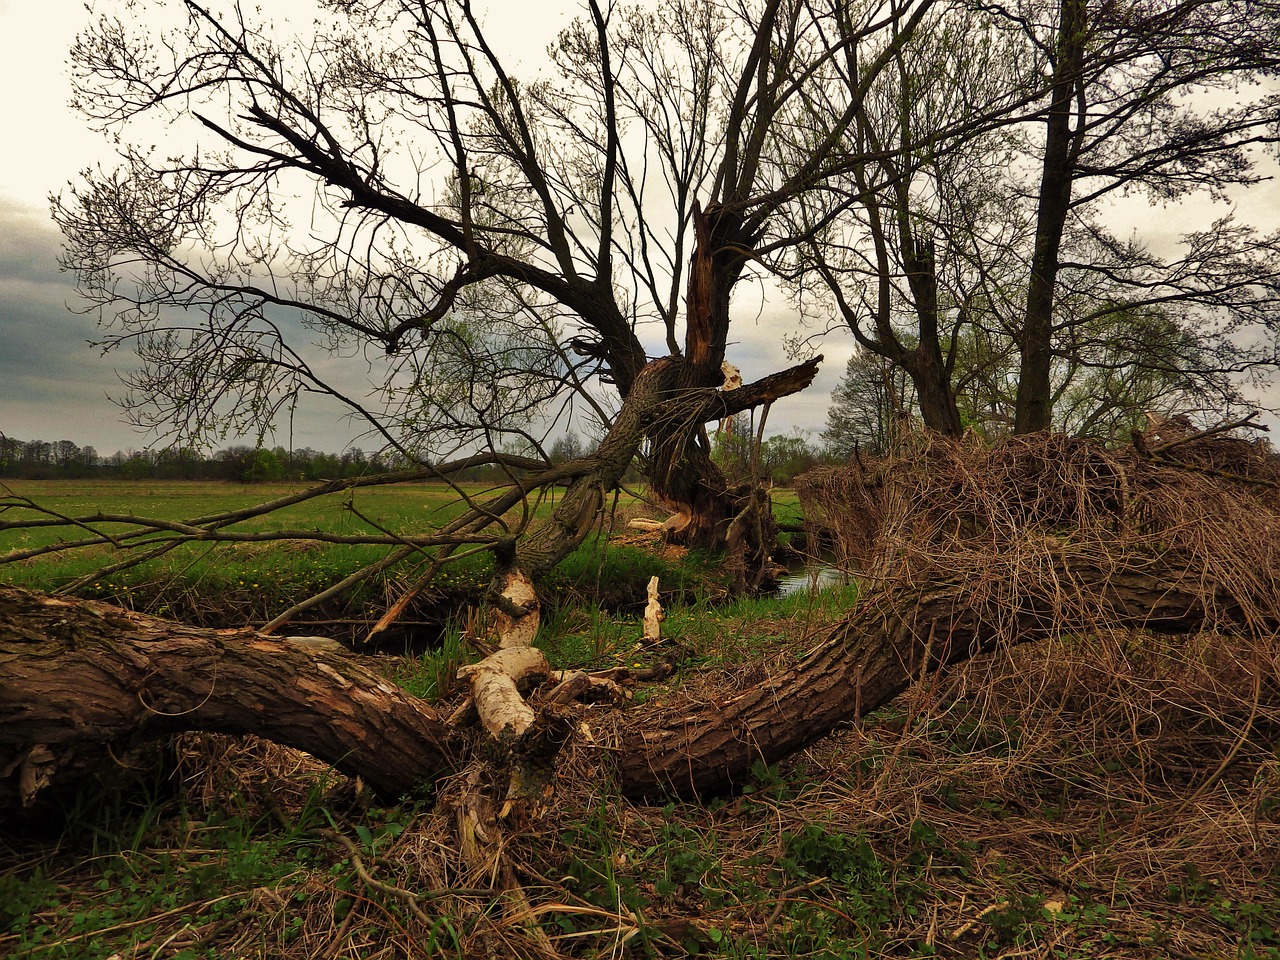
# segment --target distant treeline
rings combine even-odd
[[[244,483],[333,479],[397,469],[407,465],[400,457],[366,453],[355,446],[338,455],[306,448],[296,449],[234,446],[209,454],[187,448],[119,451],[103,456],[92,445],[80,446],[71,441],[19,440],[0,435],[0,478],[33,479],[221,480]]]
[[[0,433],[0,479],[71,479],[196,480],[253,483],[289,481],[305,482],[358,476],[406,468],[415,465],[396,452],[368,453],[354,446],[337,455],[307,448],[231,446],[210,454],[191,448],[118,451],[105,457],[89,444],[82,447],[69,440],[53,441],[12,439]],[[789,485],[796,475],[819,463],[844,459],[834,449],[814,447],[800,434],[770,437],[756,446],[748,417],[739,415],[712,436],[712,456],[731,482],[740,480],[754,472],[778,484]],[[572,431],[554,441],[546,455],[556,464],[589,453],[588,447]],[[501,481],[506,475],[497,467],[479,467],[451,475],[455,480]],[[537,457],[532,450],[519,449],[510,452]],[[639,480],[638,472],[629,479]]]

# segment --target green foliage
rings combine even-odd
[[[41,867],[37,866],[24,876],[16,873],[0,873],[0,931],[18,935],[22,934],[31,917],[47,910],[57,909],[58,903],[58,884],[46,877]]]
[[[350,834],[370,859],[401,837],[416,813],[411,805],[342,818],[326,806],[329,784],[321,777],[299,804],[268,813],[238,792],[224,797],[199,820],[183,802],[154,796],[139,807],[86,803],[71,813],[64,838],[36,853],[32,867],[0,873],[0,955],[65,960],[102,960],[110,956],[156,956],[213,959],[228,955],[221,942],[251,942],[254,956],[279,956],[303,933],[303,922],[292,910],[327,890],[368,893],[348,858],[338,857],[324,839],[325,830]],[[392,898],[379,906],[380,915],[395,924],[401,905]],[[335,918],[352,906],[335,898]],[[440,924],[440,939],[448,938],[447,924]],[[82,856],[89,843],[95,856]]]
[[[1148,413],[1171,413],[1217,406],[1215,392],[1230,397],[1231,387],[1218,378],[1184,371],[1213,368],[1201,336],[1183,328],[1163,310],[1115,305],[1082,325],[1080,356],[1058,363],[1058,375],[1062,383],[1056,414],[1066,433],[1128,443],[1131,429],[1145,427]]]
[[[461,626],[455,621],[451,621],[443,632],[439,644],[415,659],[406,659],[393,677],[400,686],[416,696],[429,701],[449,697],[455,692],[457,685],[456,675],[458,668],[472,661],[474,653],[464,635]]]
[[[788,434],[767,437],[757,444],[752,421],[748,415],[739,414],[725,422],[712,438],[712,458],[731,482],[739,482],[754,477],[783,486],[789,486],[797,476],[822,461],[822,453],[811,444],[806,433],[797,429]]]
[[[159,615],[216,626],[266,620],[386,555],[388,547],[300,541],[269,541],[239,544],[187,544],[140,566],[94,578],[79,593]],[[36,484],[11,483],[12,489],[67,517],[104,513],[177,520],[238,510],[298,490],[295,486],[269,484],[251,489],[224,483],[48,481]],[[235,530],[250,533],[295,530],[353,535],[389,532],[421,534],[456,517],[463,508],[454,489],[442,484],[422,483],[360,489],[351,493],[312,500],[237,524]],[[601,537],[581,546],[550,578],[547,585],[552,605],[597,598],[612,610],[642,603],[648,577],[659,574],[665,591],[673,594],[691,587],[700,573],[696,564],[663,562],[650,551],[608,547]],[[118,557],[108,545],[46,555],[20,564],[0,565],[0,582],[49,590],[90,575]],[[453,612],[480,597],[487,584],[491,562],[487,554],[473,554],[450,562],[436,578],[424,603]],[[413,569],[395,568],[330,603],[322,618],[360,617],[360,605],[371,597],[378,603],[401,587],[399,577],[412,578]],[[80,537],[83,529],[35,528],[0,531],[0,554],[58,543],[60,538]],[[132,532],[128,525],[93,522],[92,528],[117,537]],[[5,519],[16,519],[29,509],[15,505]],[[550,512],[551,502],[537,505],[534,517]],[[464,487],[469,494],[481,495],[483,487]]]
[[[243,475],[244,483],[257,483],[278,482],[283,479],[284,467],[279,456],[270,450],[260,448],[254,451],[245,468]]]
[[[705,565],[697,556],[674,562],[649,549],[611,544],[603,536],[590,539],[567,557],[546,577],[543,586],[547,595],[559,606],[588,602],[597,603],[608,609],[633,609],[644,604],[648,582],[652,576],[659,576],[661,589],[666,596],[682,596],[686,590],[694,589],[705,572]]]

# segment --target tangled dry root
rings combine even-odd
[[[1025,847],[1028,862],[1064,862],[1058,884],[1126,885],[1134,899],[1158,899],[1179,876],[1202,875],[1240,894],[1267,868],[1259,851],[1278,842],[1275,741],[1280,729],[1280,460],[1265,443],[1224,436],[1199,437],[1174,425],[1149,431],[1131,449],[1109,449],[1092,441],[1045,435],[1012,438],[989,447],[972,436],[955,442],[926,432],[907,435],[888,457],[808,474],[799,488],[807,517],[833,536],[840,562],[870,584],[960,582],[968,589],[970,607],[992,620],[1030,598],[1050,598],[1063,628],[1045,642],[1020,646],[1012,634],[1007,646],[947,673],[925,678],[905,698],[906,723],[894,737],[894,775],[882,774],[876,788],[883,806],[929,803],[941,775],[961,794],[958,805],[992,804],[1006,811],[1010,844]],[[1230,629],[1171,635],[1117,627],[1106,606],[1062,574],[1064,562],[1100,571],[1155,569],[1158,562],[1189,572],[1209,623],[1234,623]],[[1106,845],[1106,856],[1080,856],[1101,805],[1125,824],[1126,838]],[[1048,804],[1059,810],[1051,830],[1033,812]],[[978,730],[966,751],[955,735]],[[912,757],[932,757],[936,764],[906,763]],[[865,748],[875,730],[857,733]]]
[[[1117,561],[1149,552],[1180,551],[1218,581],[1237,585],[1258,605],[1277,611],[1275,533],[1280,527],[1280,460],[1266,444],[1232,437],[1186,438],[1146,458],[1135,449],[1111,450],[1092,440],[1045,434],[1013,437],[991,446],[972,436],[953,441],[923,430],[905,435],[888,457],[813,471],[796,482],[809,521],[835,540],[840,565],[864,577],[899,580],[978,566],[988,557],[1025,557],[1041,546],[1068,543],[1100,550]]]

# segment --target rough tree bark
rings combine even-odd
[[[1018,338],[1021,360],[1015,412],[1015,433],[1022,434],[1049,429],[1052,419],[1052,390],[1051,379],[1054,303],[1062,237],[1071,204],[1074,175],[1083,129],[1084,91],[1082,87],[1082,75],[1087,42],[1088,8],[1087,0],[1060,0],[1057,46],[1052,83],[1052,99],[1047,118],[1035,239],[1022,329]],[[1071,125],[1073,117],[1078,121],[1074,130]]]
[[[1024,595],[1018,608],[982,611],[971,606],[972,583],[936,583],[922,591],[918,583],[892,586],[873,591],[797,666],[730,694],[633,720],[617,757],[622,792],[636,798],[714,793],[744,779],[756,761],[776,762],[808,746],[842,724],[853,721],[887,703],[925,674],[987,652],[1000,643],[1023,643],[1097,627],[1097,622],[1071,621],[1054,598],[1055,590],[1069,583],[1080,596],[1092,597],[1107,610],[1106,625],[1119,629],[1140,628],[1163,633],[1191,633],[1210,624],[1227,631],[1247,628],[1234,599],[1224,594],[1211,598],[1212,614],[1206,607],[1201,573],[1153,563],[1142,569],[1104,570],[1060,555],[1043,595]]]
[[[258,735],[314,754],[343,771],[359,775],[380,791],[394,796],[460,762],[461,741],[430,706],[360,664],[334,642],[313,638],[272,638],[246,630],[224,631],[190,628],[94,601],[71,601],[9,588],[0,590],[0,808],[30,803],[46,783],[73,779],[111,761],[103,749],[188,730]]]
[[[677,359],[671,386],[674,396],[720,387],[729,327],[730,293],[754,240],[738,213],[714,203],[704,211],[696,206],[693,213],[696,243],[690,258],[686,302],[685,354]],[[704,422],[673,408],[668,415],[651,421],[646,431],[651,442],[648,477],[655,494],[681,519],[672,529],[672,540],[694,547],[717,548],[725,545],[730,525],[743,511],[757,509],[748,491],[732,488],[713,460]],[[760,555],[759,545],[750,545],[749,553]],[[811,374],[799,389],[812,380]]]
[[[432,708],[363,668],[349,656],[306,641],[186,628],[93,601],[69,602],[8,587],[0,590],[0,806],[31,801],[45,783],[82,775],[120,744],[183,730],[251,733],[305,750],[394,797],[419,781],[456,770],[465,756],[464,736],[443,723]],[[1053,586],[1010,609],[984,611],[971,607],[971,587],[963,583],[886,587],[871,593],[798,665],[727,696],[655,711],[637,707],[616,756],[620,790],[636,798],[721,791],[746,777],[755,761],[776,762],[892,699],[923,673],[972,657],[999,642],[1025,642],[1087,626],[1066,621],[1052,594],[1067,582],[1105,608],[1109,625],[1184,634],[1211,625],[1222,630],[1275,629],[1275,624],[1247,626],[1234,600],[1225,593],[1208,597],[1198,572],[1154,562],[1125,569],[1100,570],[1081,558],[1058,557]]]
[[[716,389],[720,381],[696,388],[688,383],[688,364],[685,358],[673,356],[652,361],[641,371],[620,412],[586,468],[578,471],[548,520],[513,543],[516,567],[536,582],[581,544],[593,528],[609,490],[615,489],[646,438],[652,442],[651,475],[666,477],[666,487],[653,481],[655,492],[670,504],[710,523],[713,517],[718,546],[724,544],[734,500],[727,497],[722,474],[699,444],[705,441],[704,423],[765,404],[801,391],[811,383],[822,360],[822,355],[728,392]],[[684,460],[674,452],[679,449],[694,451]]]
[[[838,277],[819,255],[814,263],[833,294],[842,317],[860,346],[904,370],[914,385],[923,425],[946,436],[961,436],[963,427],[952,379],[953,351],[944,352],[940,325],[939,286],[934,238],[914,218],[910,173],[900,168],[891,151],[883,151],[878,133],[865,114],[857,118],[860,132],[882,155],[878,162],[890,192],[882,197],[861,165],[854,168],[855,181],[861,191],[875,258],[877,303],[870,319],[873,330],[863,331],[864,311],[853,307],[847,300]],[[894,278],[899,272],[891,253],[885,218],[886,211],[897,229],[897,247],[911,295],[918,333],[914,347],[903,342],[893,319]]]

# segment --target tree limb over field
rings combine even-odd
[[[591,2],[552,44],[548,78],[521,78],[469,3],[338,3],[301,34],[234,3],[190,0],[158,48],[126,18],[103,13],[80,35],[71,53],[80,113],[121,144],[118,170],[88,174],[54,204],[66,241],[63,264],[77,275],[88,310],[101,310],[104,348],[136,351],[140,363],[123,404],[139,424],[187,443],[230,429],[261,436],[305,393],[325,394],[411,463],[518,443],[537,450],[583,406],[600,436],[610,432],[653,361],[676,365],[669,408],[644,425],[650,483],[663,501],[690,518],[678,535],[694,546],[722,547],[731,524],[755,503],[728,485],[709,455],[703,409],[679,410],[678,396],[699,403],[720,386],[738,284],[772,272],[771,253],[803,240],[787,234],[777,213],[807,193],[841,186],[851,147],[843,135],[894,49],[909,42],[936,0],[855,11],[845,3],[716,5],[670,0],[651,10]],[[784,150],[816,97],[844,104],[805,151]],[[341,387],[324,359],[366,357],[367,394]],[[129,145],[152,118],[173,131],[167,159]],[[654,361],[645,326],[660,332],[667,357]],[[311,213],[308,229],[299,229],[296,206]]]
[[[433,709],[346,656],[336,643],[309,638],[271,638],[249,631],[218,631],[189,628],[102,603],[47,597],[7,588],[0,595],[0,711],[5,727],[0,804],[30,803],[45,784],[92,770],[104,760],[103,748],[186,730],[205,730],[239,734],[256,733],[327,759],[340,769],[366,777],[376,788],[395,794],[457,763],[460,744]]]
[[[323,482],[302,491],[242,509],[177,521],[100,512],[73,517],[56,514],[30,498],[11,493],[0,498],[0,515],[20,518],[0,521],[0,531],[63,527],[85,536],[0,555],[0,565],[79,548],[110,545],[123,553],[104,566],[66,585],[61,592],[69,594],[105,575],[157,558],[185,544],[284,541],[375,545],[389,548],[384,557],[272,619],[268,629],[276,629],[320,599],[407,560],[430,557],[425,583],[465,548],[502,552],[518,541],[518,566],[536,582],[584,540],[591,530],[608,492],[615,489],[655,422],[696,426],[800,392],[811,383],[823,358],[819,356],[731,391],[708,388],[681,388],[678,382],[680,358],[670,357],[653,361],[644,368],[597,451],[556,465],[509,454],[480,454],[436,465],[371,476]],[[319,530],[245,530],[239,525],[300,503],[369,486],[444,479],[472,466],[495,464],[507,471],[509,482],[483,497],[470,497],[459,515],[431,533],[335,533]],[[534,522],[531,510],[517,510],[559,485],[567,489],[548,521]],[[133,526],[127,532],[107,532],[105,524]],[[385,629],[391,620],[384,618],[377,629]]]

